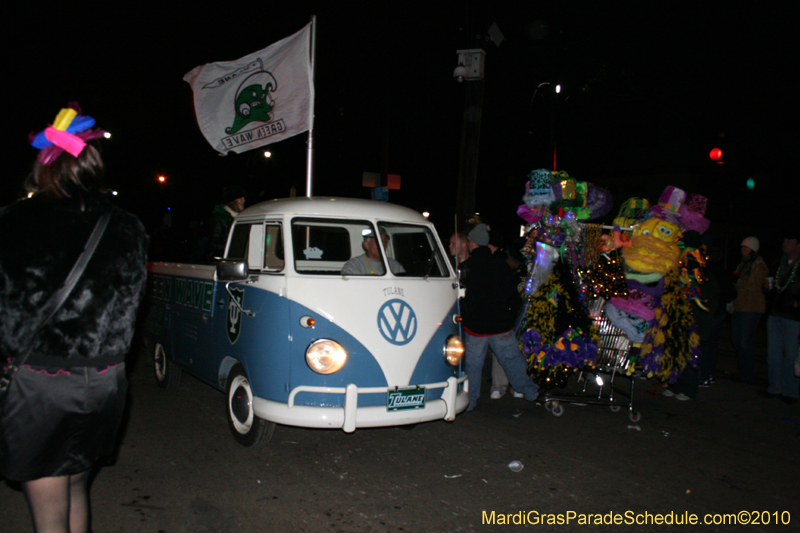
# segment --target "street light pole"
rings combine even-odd
[[[458,50],[459,63],[453,74],[458,82],[467,81],[463,114],[458,182],[456,204],[457,219],[462,221],[475,212],[475,201],[480,134],[482,115],[484,84],[483,76],[485,52],[480,49]]]
[[[484,83],[482,79],[471,82],[467,85],[462,123],[459,170],[456,207],[461,222],[475,212],[475,202],[477,175]]]

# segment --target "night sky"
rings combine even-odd
[[[708,196],[713,235],[735,248],[741,238],[753,233],[772,249],[779,245],[778,224],[799,224],[795,207],[798,197],[798,108],[794,78],[799,53],[791,13],[753,7],[681,10],[675,3],[625,2],[611,8],[600,2],[518,2],[472,0],[432,2],[322,2],[197,4],[107,3],[103,8],[29,6],[18,18],[5,17],[6,52],[3,160],[9,162],[0,190],[0,205],[12,202],[37,153],[26,144],[28,132],[42,130],[69,101],[75,101],[114,136],[103,144],[110,186],[119,192],[116,202],[139,216],[155,232],[169,207],[175,229],[182,230],[193,220],[204,220],[226,184],[240,184],[248,190],[248,203],[289,195],[291,187],[304,196],[306,135],[269,146],[274,158],[265,161],[260,150],[220,157],[203,138],[194,119],[190,86],[181,79],[187,71],[207,62],[235,60],[296,32],[317,14],[316,194],[368,198],[371,191],[361,185],[361,173],[386,171],[402,176],[402,189],[390,192],[390,201],[429,212],[443,236],[452,232],[466,86],[453,80],[457,49],[482,47],[486,52],[476,209],[509,241],[520,221],[515,214],[530,170],[553,167],[553,140],[557,143],[557,169],[610,190],[615,198],[614,212],[630,196],[645,196],[653,203],[668,184]],[[485,36],[494,21],[506,38],[498,47]],[[722,147],[724,165],[715,165],[707,155],[713,147]],[[561,83],[563,92],[555,96],[545,83]],[[749,176],[757,183],[751,192],[744,186]],[[168,185],[157,185],[156,176],[165,174]]]

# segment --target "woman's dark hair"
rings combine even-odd
[[[104,174],[104,164],[99,150],[94,142],[89,142],[78,156],[74,157],[67,152],[63,153],[49,166],[42,163],[37,159],[34,164],[31,175],[26,185],[28,190],[34,192],[39,192],[58,197],[69,196],[65,189],[71,184],[83,189],[98,188],[102,186]]]

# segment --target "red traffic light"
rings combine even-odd
[[[712,160],[719,162],[721,161],[723,153],[721,149],[717,148],[715,148],[710,151],[709,156]]]

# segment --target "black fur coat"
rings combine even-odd
[[[112,205],[101,192],[71,188],[67,198],[55,199],[40,195],[0,208],[0,355],[3,361],[26,352],[33,341],[33,350],[26,364],[58,368],[77,366],[100,367],[123,362],[132,340],[137,310],[145,289],[147,237],[144,227],[136,217]],[[43,305],[62,285],[82,250],[100,214],[111,211],[109,224],[82,276],[60,309],[38,336],[31,338],[43,318]]]

